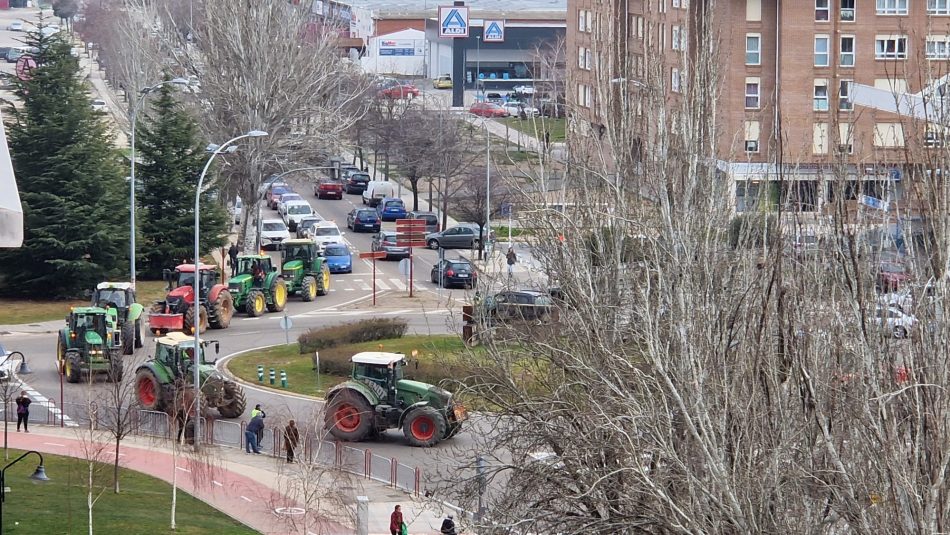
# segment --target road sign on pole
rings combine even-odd
[[[426,247],[426,221],[421,219],[401,219],[396,221],[396,232],[397,246],[402,247]]]
[[[469,8],[462,6],[440,6],[438,11],[439,15],[439,37],[444,38],[465,38],[469,37]]]
[[[372,259],[373,275],[372,296],[373,294],[373,306],[376,306],[376,259],[385,259],[387,254],[383,251],[375,251],[371,252],[363,252],[358,254],[361,259]]]
[[[285,334],[285,344],[289,346],[289,331],[293,326],[293,322],[291,318],[287,316],[286,311],[284,315],[280,321],[280,327],[284,330]]]

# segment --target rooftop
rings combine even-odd
[[[352,356],[352,362],[357,363],[375,365],[383,365],[388,366],[405,359],[405,355],[399,353],[379,352],[361,352]]]
[[[509,19],[513,21],[520,20],[544,20],[557,19],[564,20],[567,9],[567,0],[480,0],[475,3],[467,3],[470,10],[470,18],[480,20],[485,17]],[[407,18],[436,18],[439,3],[431,0],[340,0],[345,4],[388,16],[403,15]]]

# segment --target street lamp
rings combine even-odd
[[[195,406],[194,447],[198,447],[200,434],[200,375],[199,371],[200,357],[200,338],[201,324],[199,307],[200,303],[199,294],[200,286],[200,252],[199,248],[200,228],[200,195],[202,191],[203,181],[210,166],[217,155],[226,152],[234,152],[228,147],[237,141],[246,138],[268,136],[267,132],[256,130],[252,130],[244,134],[233,138],[220,145],[209,147],[211,154],[200,176],[196,191],[194,213],[194,264],[195,268],[194,285],[194,319],[192,326],[194,333],[194,353],[192,365],[193,369],[193,387],[195,391],[194,401]]]
[[[42,482],[47,482],[49,479],[45,472],[44,462],[42,454],[33,450],[24,453],[20,456],[6,465],[0,472],[0,535],[3,535],[2,511],[2,507],[5,500],[5,471],[18,462],[31,454],[37,455],[40,459],[39,464],[30,478],[35,481]]]
[[[485,131],[486,143],[486,195],[485,208],[486,218],[484,228],[484,235],[478,237],[482,254],[485,261],[488,261],[487,255],[486,240],[491,236],[490,225],[490,137],[490,133],[487,124],[487,118],[483,118],[481,124]]]
[[[132,109],[130,118],[131,128],[131,144],[130,157],[131,163],[130,192],[130,260],[131,282],[133,289],[136,283],[136,242],[135,209],[136,205],[135,196],[136,186],[135,179],[136,157],[136,126],[138,111],[145,101],[146,97],[163,86],[168,84],[183,85],[189,85],[189,80],[182,78],[169,79],[142,89],[139,97]]]
[[[476,95],[476,101],[479,100],[478,96],[480,91],[479,87],[480,83],[480,48],[481,36],[476,36],[476,42],[477,46],[476,51],[476,75],[475,79]]]

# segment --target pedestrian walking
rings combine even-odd
[[[232,243],[228,251],[228,256],[230,260],[231,270],[232,276],[236,275],[237,267],[237,259],[239,252],[238,247],[236,243]]]
[[[245,429],[246,452],[251,453],[260,454],[258,435],[263,435],[264,424],[262,416],[259,414],[251,418]]]
[[[262,409],[260,404],[256,404],[254,409],[251,412],[251,419],[259,415],[262,420],[266,418],[266,414]],[[257,433],[257,437],[258,445],[262,443],[263,439],[264,430],[262,425],[260,429]]]
[[[513,271],[514,267],[517,261],[517,256],[513,248],[514,247],[509,247],[506,257],[507,266],[508,270],[508,275],[510,279],[513,275]]]
[[[287,460],[288,463],[293,463],[295,459],[295,450],[299,442],[299,431],[295,424],[295,420],[290,420],[284,430],[284,435]]]
[[[28,396],[26,391],[21,391],[20,397],[16,398],[15,402],[17,407],[17,432],[19,432],[21,424],[22,423],[25,432],[29,433],[28,427],[29,407],[32,401]]]
[[[403,529],[405,525],[400,505],[396,505],[390,519],[390,529],[391,535],[401,535],[407,530]]]
[[[441,525],[440,532],[443,535],[457,535],[456,527],[454,522],[454,518],[452,514],[448,514]]]

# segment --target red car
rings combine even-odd
[[[911,275],[904,264],[896,261],[882,261],[879,266],[876,284],[879,290],[885,292],[892,292],[897,290],[911,279]]]
[[[323,179],[314,185],[314,194],[318,199],[333,198],[341,201],[343,197],[343,185],[341,182],[329,179]]]
[[[398,83],[381,88],[378,92],[378,96],[383,98],[396,99],[411,99],[420,95],[420,90],[413,85],[406,83]]]
[[[469,112],[477,116],[492,118],[501,117],[508,117],[509,113],[502,107],[497,104],[486,102],[476,102],[471,107]]]

